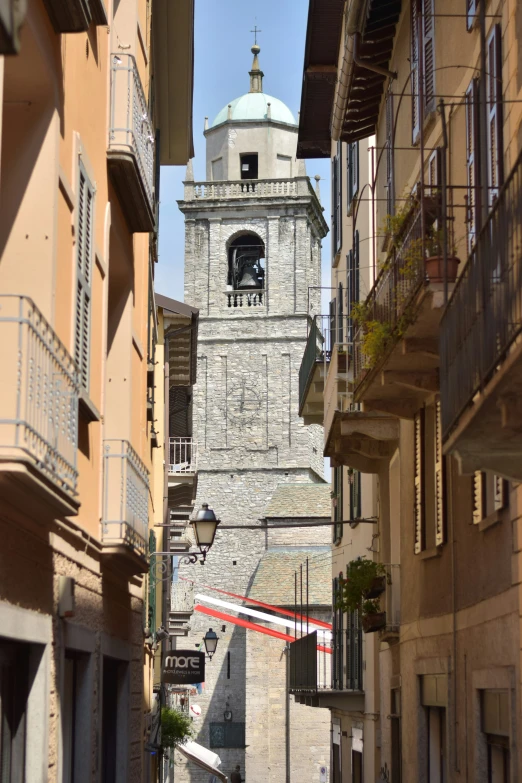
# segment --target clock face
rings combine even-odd
[[[230,391],[228,409],[230,415],[239,423],[250,423],[259,413],[261,405],[261,399],[260,395],[253,387],[244,382],[241,386],[235,387]]]

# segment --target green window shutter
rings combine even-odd
[[[94,190],[82,164],[80,162],[79,177],[76,256],[76,291],[74,357],[80,373],[80,382],[82,387],[89,391],[90,353],[91,297],[93,254],[93,228],[94,206]]]

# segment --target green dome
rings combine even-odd
[[[271,121],[294,125],[296,125],[295,119],[291,111],[283,102],[276,98],[260,92],[250,92],[230,102],[232,121],[252,121],[267,120],[267,103],[271,104]],[[215,118],[211,127],[214,127],[227,121],[229,109],[227,104],[218,114]]]

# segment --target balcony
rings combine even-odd
[[[184,481],[192,481],[197,471],[197,442],[191,438],[171,437],[169,440],[169,462],[168,466],[169,484],[171,479],[176,483]]]
[[[326,315],[316,315],[312,320],[299,373],[299,415],[303,417],[305,425],[317,423],[322,425],[324,420],[324,386],[332,353],[332,348],[338,337],[337,320],[332,321],[331,317]]]
[[[104,440],[104,483],[103,500],[102,539],[104,559],[115,563],[130,574],[145,573],[148,569],[147,552],[149,495],[149,474],[146,467],[127,440]]]
[[[154,130],[149,115],[147,103],[134,57],[130,54],[116,53],[111,55],[111,95],[109,144],[107,153],[110,178],[121,204],[131,232],[150,232],[155,228],[154,205],[154,167],[155,145]]]
[[[259,199],[283,197],[312,197],[316,200],[316,195],[307,176],[287,179],[265,179],[228,181],[184,182],[184,201],[214,200]]]
[[[176,636],[187,636],[190,629],[190,620],[194,611],[194,587],[192,582],[182,581],[178,581],[171,584],[171,598],[168,625],[168,630],[171,635]]]
[[[353,665],[350,669],[351,680],[347,677],[346,683],[339,683],[335,674],[332,653],[336,653],[336,645],[340,641],[334,629],[333,640],[333,651],[330,647],[330,634],[316,631],[296,640],[290,644],[290,693],[294,695],[296,702],[315,707],[334,707],[347,710],[364,711],[364,694],[362,690],[362,640],[359,629],[357,638],[352,635],[353,642],[357,645],[360,656],[357,660],[353,659]],[[354,673],[356,667],[359,677]]]
[[[257,308],[261,310],[265,310],[265,301],[266,291],[263,289],[254,289],[252,290],[228,290],[223,293],[225,293],[226,303],[228,308],[236,308],[246,310],[249,308]]]
[[[364,318],[354,338],[354,402],[363,403],[365,412],[377,411],[402,418],[411,418],[425,400],[439,389],[439,357],[438,342],[439,326],[444,304],[444,285],[440,280],[427,278],[425,252],[426,239],[422,229],[427,232],[437,219],[438,208],[435,198],[425,197],[422,209],[418,199],[412,204],[400,242],[392,247],[364,304]],[[448,286],[451,291],[455,283],[449,282]]]
[[[440,343],[441,359],[441,412],[444,452],[457,456],[462,473],[472,474],[476,471],[490,471],[516,481],[522,480],[522,395],[522,157],[520,154],[480,234],[456,286],[441,323]]]
[[[79,387],[76,367],[74,361],[49,324],[30,298],[13,295],[0,295],[0,362],[2,369],[0,384],[1,411],[0,416],[0,483],[3,495],[28,514],[49,517],[75,515],[78,510],[76,453],[77,447]]]
[[[75,33],[87,31],[91,23],[105,27],[108,23],[107,13],[104,0],[43,0],[56,33]]]

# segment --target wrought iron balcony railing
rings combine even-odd
[[[313,379],[317,364],[324,364],[324,377],[327,373],[328,367],[331,360],[334,349],[337,345],[338,358],[337,371],[346,374],[353,350],[353,322],[349,316],[341,314],[333,314],[331,315],[315,315],[312,321],[299,373],[299,408],[301,415],[305,404],[310,385]]]
[[[219,199],[219,200],[274,197],[281,196],[316,196],[307,176],[291,178],[247,180],[213,181],[196,183],[192,182],[185,182],[184,197],[186,201],[207,199],[208,200]]]
[[[342,625],[338,620],[338,613],[334,613],[334,620],[332,638],[332,689],[339,690],[363,691],[363,646],[362,631],[358,612],[349,612],[342,616]]]
[[[290,645],[290,693],[316,693],[321,690],[331,689],[331,662],[332,656],[330,650],[330,634],[320,631],[315,631],[295,640]]]
[[[108,152],[112,175],[130,225],[133,231],[151,231],[154,227],[154,169],[155,137],[147,103],[134,56],[120,52],[111,55],[111,96],[109,142]]]
[[[477,393],[483,390],[499,369],[522,331],[522,154],[520,154],[494,205],[459,278],[441,322],[440,339],[441,412],[443,439],[447,438]]]
[[[169,475],[182,474],[192,474],[196,473],[197,467],[197,442],[191,438],[169,438],[169,462],[168,469]]]
[[[79,391],[77,370],[74,361],[49,324],[31,299],[24,296],[2,294],[0,298],[0,362],[2,369],[0,381],[0,458],[5,462],[21,461],[28,464],[64,493],[68,499],[76,503],[78,474],[76,465]]]
[[[102,541],[104,545],[113,546],[125,545],[140,555],[145,556],[147,552],[149,493],[149,473],[145,465],[127,440],[116,440],[110,439],[104,441],[104,482],[102,532]]]

